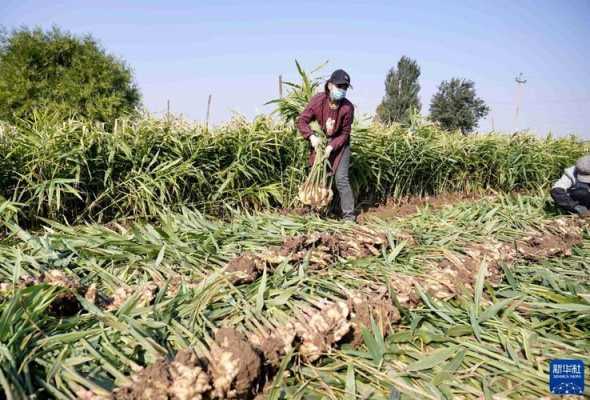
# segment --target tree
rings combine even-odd
[[[14,122],[21,118],[26,119],[30,118],[35,110],[54,112],[67,116],[72,115],[107,122],[125,114],[135,112],[140,103],[140,93],[134,82],[131,70],[120,60],[106,53],[91,36],[77,37],[56,28],[46,32],[38,28],[33,30],[22,28],[9,34],[0,32],[0,120]]]
[[[463,134],[471,133],[478,125],[478,121],[487,115],[490,109],[483,100],[477,97],[473,81],[462,79],[454,78],[449,81],[443,81],[439,87],[437,93],[433,96],[430,107],[430,113],[431,119],[440,123],[443,128],[450,130],[460,129]]]
[[[391,68],[388,73],[385,82],[385,90],[386,92],[381,104],[377,107],[377,114],[380,120],[387,123],[396,122],[407,124],[410,119],[410,115],[414,112],[420,112],[421,106],[418,95],[420,88],[418,81],[421,72],[417,62],[403,55],[397,65],[397,69]]]

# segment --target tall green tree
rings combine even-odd
[[[377,110],[378,117],[381,121],[386,123],[397,122],[405,124],[409,123],[411,114],[420,111],[421,107],[420,101],[418,96],[420,89],[418,81],[421,73],[420,68],[415,60],[410,59],[409,57],[403,56],[399,61],[397,65],[397,69],[391,68],[387,75],[385,82],[385,95]]]
[[[107,53],[91,36],[78,37],[55,28],[48,31],[23,28],[9,33],[0,31],[0,119],[12,122],[22,119],[29,119],[36,110],[88,118],[107,122],[122,115],[134,112],[140,104],[140,94],[130,69],[124,62]]]
[[[432,120],[438,122],[444,128],[448,130],[455,130],[459,129],[464,134],[472,132],[478,125],[479,120],[487,115],[490,109],[481,98],[477,97],[473,81],[458,78],[454,78],[449,81],[443,81],[440,85],[437,93],[433,96],[430,107],[430,116]]]

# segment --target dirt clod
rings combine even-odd
[[[209,377],[204,368],[202,361],[194,354],[188,350],[178,352],[174,360],[161,359],[132,376],[132,383],[116,389],[113,393],[113,399],[118,400],[161,399],[186,400],[201,400],[211,387]]]
[[[387,295],[387,288],[383,288],[380,292],[372,291],[368,293],[355,293],[349,299],[349,304],[351,309],[352,337],[351,344],[356,347],[363,343],[363,339],[362,332],[363,328],[371,330],[372,326],[371,320],[375,321],[384,337],[389,333],[391,324],[400,320],[400,314]]]
[[[285,239],[280,249],[280,255],[287,256],[298,252],[305,248],[306,240],[307,240],[306,236],[302,235],[300,236],[296,236],[290,237]]]
[[[545,258],[557,256],[570,256],[574,245],[578,245],[581,241],[581,237],[573,236],[560,236],[549,233],[543,236],[530,236],[516,243],[519,254],[524,258],[531,261],[537,261]]]
[[[62,288],[55,298],[48,307],[48,314],[59,317],[64,317],[73,315],[81,310],[81,306],[76,296],[80,288],[80,281],[78,277],[74,275],[69,275],[61,270],[52,269],[46,272],[42,273],[38,279],[37,283],[43,284],[47,284],[51,286]]]
[[[535,261],[549,257],[560,256],[567,256],[571,255],[572,247],[581,244],[582,240],[582,231],[583,221],[569,217],[562,217],[553,220],[551,224],[544,227],[545,231],[534,231],[524,238],[516,242],[516,247],[519,255],[528,260]]]
[[[420,278],[393,272],[390,276],[389,283],[400,305],[412,308],[419,304],[421,300],[416,291],[416,284]]]
[[[291,350],[295,337],[295,330],[291,323],[287,323],[273,329],[272,332],[267,331],[251,334],[248,338],[250,342],[263,356],[265,363],[275,368],[279,367],[282,357]]]
[[[348,320],[349,309],[346,303],[342,302],[335,303],[331,302],[326,302],[319,304],[316,308],[304,310],[297,318],[295,325],[295,330],[297,335],[301,340],[301,344],[299,349],[299,353],[303,361],[310,362],[317,360],[322,354],[331,350],[332,346],[339,341],[349,332],[351,325]]]
[[[256,262],[256,257],[250,253],[245,253],[231,260],[226,267],[225,270],[230,275],[230,279],[233,284],[251,283],[259,276],[260,272]]]
[[[149,282],[139,287],[133,288],[126,286],[122,286],[116,289],[112,296],[104,301],[106,310],[111,311],[119,309],[127,300],[130,297],[136,293],[140,293],[137,304],[139,306],[143,306],[151,304],[156,294],[158,288],[156,284],[152,282]]]
[[[61,317],[72,316],[79,312],[82,308],[74,293],[70,292],[66,292],[58,294],[49,306],[47,310],[49,314],[54,316]]]
[[[251,397],[255,393],[261,373],[261,360],[259,355],[243,335],[231,328],[220,328],[215,335],[215,341],[212,346],[209,361],[209,370],[211,375],[213,386],[212,397],[222,399],[243,399]]]
[[[168,367],[168,360],[162,359],[143,369],[131,377],[133,383],[122,387],[114,391],[114,398],[118,400],[138,400],[143,398],[168,399],[168,390],[172,380],[170,374]]]

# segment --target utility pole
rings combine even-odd
[[[279,97],[282,98],[283,98],[283,86],[282,75],[279,75]]]
[[[523,76],[522,71],[515,79],[516,84],[517,82],[515,103],[516,108],[515,110],[514,125],[515,131],[519,130],[518,120],[520,109],[522,99],[524,90],[524,85],[528,82]]]
[[[210,112],[212,97],[211,93],[208,98],[207,108],[206,119],[206,131],[208,131],[210,115]]]

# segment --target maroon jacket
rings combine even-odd
[[[313,97],[305,109],[299,116],[297,120],[297,128],[304,138],[308,139],[313,133],[309,123],[315,120],[319,123],[323,132],[329,137],[329,145],[333,148],[330,158],[333,171],[336,171],[340,162],[344,148],[350,144],[350,138],[351,128],[354,117],[354,108],[351,102],[344,98],[336,109],[330,108],[329,104],[330,102],[326,93],[322,92]],[[309,161],[311,165],[315,158],[315,153],[312,148]]]

